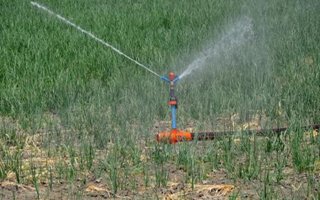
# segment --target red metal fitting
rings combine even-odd
[[[172,81],[174,80],[176,76],[175,75],[173,72],[170,72],[169,75],[169,80]]]

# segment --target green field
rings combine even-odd
[[[77,0],[43,0],[39,2],[114,46],[161,75],[174,71],[179,74],[206,49],[214,46],[242,18],[250,19],[253,34],[252,38],[231,51],[208,60],[203,67],[182,79],[175,89],[179,100],[178,125],[179,129],[191,129],[196,131],[236,130],[235,135],[212,141],[196,141],[169,145],[155,142],[157,132],[170,129],[170,110],[168,106],[168,86],[157,77],[108,48],[100,44],[49,14],[32,6],[28,0],[0,0],[0,199],[97,199],[101,198],[156,199],[213,199],[320,199],[320,137],[317,132],[300,128],[307,125],[320,123],[320,0],[299,0],[244,0],[234,1],[212,0],[151,1],[141,0]],[[289,127],[287,131],[278,136],[271,135],[264,137],[245,134],[247,129]]]

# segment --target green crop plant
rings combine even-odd
[[[197,180],[199,177],[198,176],[200,172],[200,170],[198,167],[198,157],[195,153],[196,149],[194,147],[187,143],[183,143],[178,150],[177,155],[177,162],[178,168],[183,169],[186,173],[187,175],[186,180],[187,182],[191,182],[192,190],[194,187],[194,185]]]
[[[80,147],[80,152],[81,152],[79,156],[80,161],[80,165],[79,167],[83,169],[85,166],[87,170],[91,170],[93,166],[93,163],[95,155],[95,150],[92,144],[91,143],[87,144],[88,143],[83,142],[83,146]]]
[[[188,162],[190,159],[193,149],[189,147],[191,146],[186,143],[183,143],[180,147],[177,153],[177,164],[179,167],[183,167],[184,169],[184,167],[188,166]]]
[[[240,163],[239,172],[239,176],[246,179],[250,180],[255,178],[260,174],[261,162],[259,159],[259,151],[256,137],[254,134],[252,143],[249,138],[250,137],[243,136],[245,137],[242,137],[243,142],[241,145],[242,148],[245,148],[244,152],[243,152],[245,157],[244,164]]]
[[[153,162],[155,163],[154,174],[155,174],[156,184],[158,187],[162,186],[166,186],[168,181],[168,170],[167,165],[166,165],[169,160],[170,156],[171,151],[172,152],[171,148],[167,145],[158,145],[158,144],[154,146],[154,149],[152,153]]]
[[[0,164],[0,180],[3,180],[7,175],[7,173],[3,162],[1,159]]]
[[[39,182],[38,177],[37,170],[36,166],[33,165],[33,163],[31,163],[30,169],[32,177],[32,183],[34,186],[36,192],[37,198],[38,199],[40,199]]]
[[[21,183],[22,179],[21,181],[22,176],[21,178],[22,169],[21,171],[22,163],[22,154],[21,150],[17,150],[17,151],[12,154],[14,155],[11,155],[8,159],[12,160],[11,161],[11,165],[12,169],[15,174],[15,175],[17,182],[17,183]]]
[[[149,186],[150,182],[150,178],[149,169],[147,164],[144,164],[142,168],[143,168],[142,170],[143,174],[144,186],[147,187]]]
[[[57,178],[58,181],[60,182],[64,182],[66,174],[67,174],[65,165],[64,164],[62,160],[60,160],[56,163],[55,168],[55,170]]]
[[[288,161],[287,160],[287,155],[285,154],[277,153],[274,165],[275,165],[275,170],[276,182],[278,183],[284,178],[283,171],[285,167],[286,166]]]
[[[299,172],[312,170],[313,168],[316,157],[313,146],[305,145],[305,143],[303,143],[304,137],[303,132],[298,130],[294,136],[293,134],[293,138],[291,143],[292,147],[292,153],[293,163],[296,168]]]
[[[208,148],[203,157],[203,161],[209,165],[212,171],[213,170],[218,169],[219,167],[219,153],[217,152],[218,148],[214,148],[216,147],[216,142],[212,142],[213,144],[209,146],[208,147]]]
[[[235,168],[234,161],[235,163],[235,154],[234,152],[232,139],[230,136],[228,139],[221,141],[222,149],[222,156],[223,166],[231,173],[233,173]]]
[[[277,195],[274,192],[273,187],[272,189],[272,184],[270,178],[270,174],[268,170],[267,172],[265,172],[263,179],[263,185],[261,189],[260,188],[259,198],[265,200],[272,199]]]

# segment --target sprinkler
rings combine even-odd
[[[156,137],[158,142],[167,142],[172,144],[181,141],[188,141],[193,140],[193,136],[190,132],[184,131],[177,129],[176,116],[178,105],[178,101],[174,91],[176,83],[180,80],[179,76],[176,76],[174,72],[170,72],[167,76],[161,76],[161,79],[165,81],[165,82],[169,84],[169,98],[168,105],[170,106],[171,112],[171,131],[169,132],[164,132],[158,133]]]

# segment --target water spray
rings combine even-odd
[[[222,31],[220,37],[211,45],[209,45],[209,48],[203,49],[196,57],[192,62],[187,65],[185,70],[179,75],[180,80],[181,79],[189,75],[196,70],[203,68],[209,61],[214,64],[216,64],[228,55],[238,51],[239,47],[249,41],[254,37],[253,24],[252,19],[248,17],[240,17],[232,26],[228,26],[226,30]]]
[[[92,33],[82,28],[64,17],[52,11],[46,7],[36,2],[31,1],[30,3],[34,6],[47,12],[51,15],[56,17],[65,23],[75,28],[79,31],[85,34],[93,39],[98,42],[111,49],[122,56],[133,62],[139,66],[143,68],[156,76],[161,77],[161,76],[144,65],[136,60],[132,58],[113,46],[107,42],[99,38]]]

